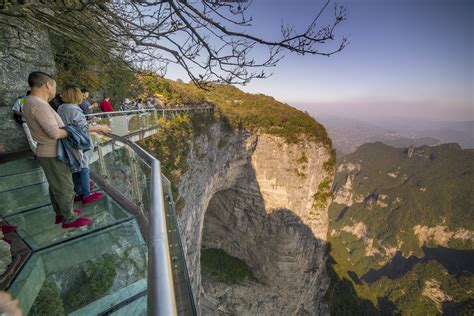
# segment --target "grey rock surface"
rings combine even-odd
[[[323,169],[323,164],[331,158],[328,150],[321,144],[305,141],[295,144],[288,144],[281,138],[263,134],[250,134],[242,131],[233,133],[226,132],[219,124],[213,124],[207,134],[195,139],[188,160],[188,169],[181,179],[179,191],[186,204],[180,216],[180,226],[193,288],[198,304],[203,306],[202,314],[215,314],[230,313],[240,315],[302,315],[329,314],[323,297],[329,285],[326,267],[326,238],[328,226],[327,207],[319,210],[313,206],[313,196],[321,182],[330,175]],[[220,283],[201,275],[200,262],[200,252],[202,247],[223,249],[228,253],[243,260],[250,266],[258,281],[231,285]],[[301,159],[304,152],[306,159]]]
[[[41,28],[30,24],[16,18],[2,16],[0,20],[0,119],[0,146],[0,154],[19,151],[28,149],[28,145],[22,128],[13,120],[11,108],[19,95],[25,95],[29,88],[27,80],[29,73],[33,71],[42,71],[51,74],[55,73],[54,59],[49,39],[48,33]]]

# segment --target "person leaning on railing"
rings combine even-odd
[[[61,91],[61,96],[64,102],[58,109],[58,114],[67,126],[75,126],[91,144],[88,132],[102,132],[106,133],[110,132],[110,128],[105,125],[101,125],[89,126],[86,118],[80,106],[80,105],[83,100],[83,95],[78,85],[72,84],[66,84]],[[104,196],[98,192],[92,192],[90,188],[89,163],[92,156],[93,148],[92,146],[84,150],[77,150],[81,158],[77,169],[78,171],[72,173],[74,186],[74,190],[76,194],[74,198],[75,201],[81,201],[84,205],[92,202],[101,200]]]
[[[86,218],[77,218],[77,214],[83,213],[79,210],[73,211],[73,202],[74,196],[73,183],[69,167],[64,163],[57,159],[57,147],[58,139],[66,138],[68,134],[63,128],[64,124],[61,118],[48,103],[54,96],[56,92],[56,81],[49,75],[45,73],[36,71],[31,73],[28,78],[28,82],[31,88],[31,95],[26,98],[24,109],[24,115],[28,124],[33,138],[37,143],[36,155],[48,181],[50,199],[57,218],[61,218],[62,228],[76,228],[88,225],[92,222]]]
[[[82,101],[79,105],[84,114],[91,114],[93,113],[93,109],[97,107],[98,106],[96,102],[92,103],[89,101],[89,92],[86,88],[82,88],[81,90],[82,96],[83,97]]]

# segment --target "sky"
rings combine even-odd
[[[346,6],[347,18],[336,30],[337,40],[346,35],[351,42],[343,51],[330,57],[286,53],[284,59],[275,67],[270,70],[273,74],[270,78],[252,81],[249,85],[238,87],[246,92],[267,94],[293,106],[311,113],[361,118],[393,117],[435,120],[474,120],[474,0],[341,0],[336,3]],[[253,26],[246,32],[267,38],[279,39],[281,23],[294,25],[297,30],[302,30],[310,23],[325,1],[313,0],[254,0],[246,13],[253,17]],[[324,22],[333,14],[332,4],[320,21]],[[171,70],[166,77],[183,77],[181,72]],[[253,53],[257,57],[263,57],[262,51],[257,50]]]

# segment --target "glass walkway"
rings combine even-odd
[[[42,170],[33,158],[24,158],[0,164],[0,217],[2,222],[19,227],[15,231],[5,235],[11,242],[12,261],[7,270],[0,278],[0,288],[8,291],[18,300],[25,315],[196,315],[196,310],[180,239],[170,182],[161,174],[159,162],[130,140],[116,135],[128,136],[139,133],[141,138],[156,127],[157,111],[142,113],[126,112],[100,118],[101,122],[112,127],[112,135],[98,135],[94,137],[95,149],[91,166],[91,177],[96,181],[95,190],[104,193],[104,199],[84,206],[79,202],[75,202],[75,209],[84,209],[84,216],[93,220],[91,225],[77,229],[64,229],[54,223],[55,214],[49,200],[48,185]]]

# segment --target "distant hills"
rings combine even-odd
[[[310,113],[319,121],[325,125],[332,140],[335,148],[339,154],[346,154],[354,152],[361,145],[367,143],[379,141],[395,147],[403,147],[429,145],[436,145],[444,143],[458,143],[463,149],[474,148],[474,121],[458,122],[437,122],[396,118],[390,119],[380,119],[376,121],[367,121],[335,116],[325,115],[317,115]]]
[[[337,306],[341,293],[352,293],[353,299],[364,304],[345,304],[349,306],[357,306],[366,313],[371,314],[366,302],[372,302],[382,314],[433,315],[437,314],[474,315],[474,150],[464,150],[457,144],[403,148],[397,148],[378,142],[362,145],[353,153],[342,157],[338,165],[333,189],[334,198],[329,210],[330,222],[328,238],[330,242],[334,269],[337,275],[330,300],[333,307]]]

